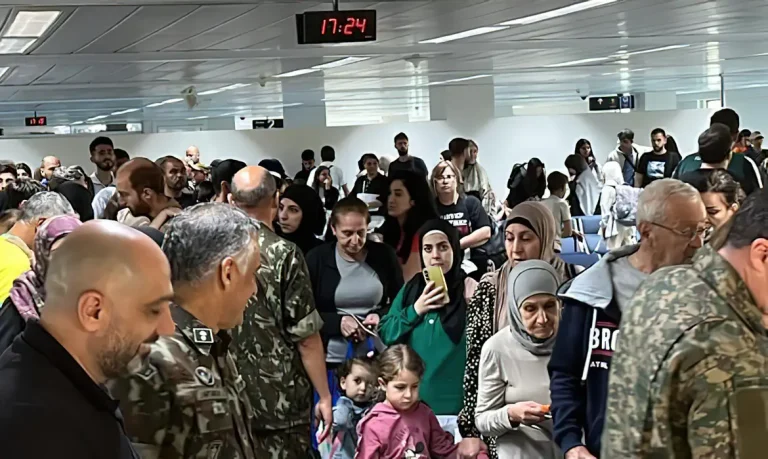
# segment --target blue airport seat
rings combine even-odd
[[[590,267],[599,261],[600,257],[597,253],[568,253],[570,254],[561,253],[560,258],[567,263],[575,265],[582,266],[586,268]]]
[[[575,239],[573,237],[561,238],[561,253],[573,253],[577,252]]]
[[[601,236],[592,234],[586,234],[585,238],[590,252],[595,252],[600,254],[604,254],[608,252],[606,243]]]
[[[588,216],[574,217],[573,220],[577,220],[575,227],[577,230],[579,227],[583,230],[584,234],[591,234],[595,235],[599,233],[600,228],[601,216],[598,215],[594,216]]]

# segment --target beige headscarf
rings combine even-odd
[[[514,207],[509,214],[505,227],[512,223],[520,223],[530,228],[539,237],[541,249],[539,259],[550,263],[557,273],[561,283],[569,279],[565,262],[556,255],[555,250],[556,231],[558,227],[552,214],[546,206],[540,202],[526,201]],[[512,268],[508,260],[499,270],[496,279],[496,298],[494,310],[494,332],[504,328],[509,325],[507,286],[509,275]]]

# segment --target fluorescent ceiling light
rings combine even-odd
[[[265,109],[274,109],[281,108],[294,107],[304,105],[303,103],[291,103],[287,104],[283,104],[267,106],[266,105]]]
[[[28,50],[32,46],[36,40],[33,38],[2,38],[0,41],[0,54],[22,54]]]
[[[9,69],[8,67],[0,67],[0,77],[2,77]]]
[[[7,37],[32,37],[37,38],[43,35],[50,26],[54,23],[61,13],[60,11],[20,11],[16,16],[13,22],[4,35]]]
[[[684,48],[691,46],[692,45],[686,44],[680,45],[672,45],[663,47],[644,50],[638,51],[634,51],[624,54],[625,56],[629,56],[646,54],[665,51]]]
[[[312,67],[312,69],[321,70],[325,70],[343,66],[363,61],[370,59],[370,57],[350,57],[346,57],[346,58],[318,65]]]
[[[183,101],[183,99],[179,98],[172,98],[174,99],[169,99],[164,101],[151,104],[150,104],[144,107],[147,108],[151,108],[158,107],[163,105],[175,103]]]
[[[308,69],[300,69],[280,74],[274,76],[274,77],[279,78],[286,78],[305,75],[311,73],[313,73],[319,71],[319,69],[310,68]]]
[[[114,112],[109,116],[112,116],[121,115],[129,113],[136,112],[142,110],[139,108],[131,108],[133,109],[128,109]]]
[[[586,10],[617,2],[617,0],[589,0],[580,3],[534,15],[516,19],[501,23],[502,26],[525,25],[534,23]]]
[[[428,40],[420,41],[419,44],[438,44],[486,34],[508,29],[510,27],[504,26],[488,26],[469,30]]]
[[[82,121],[77,121],[69,124],[74,125],[80,125],[85,123]]]
[[[110,115],[100,115],[98,116],[97,116],[90,118],[85,121],[89,122],[94,121],[106,118]]]
[[[435,82],[431,82],[426,84],[426,86],[438,85],[454,83],[468,81],[483,78],[487,78],[493,76],[488,74],[481,74],[483,75],[478,75],[467,77],[448,80]]]
[[[211,95],[219,93],[226,91],[238,89],[250,86],[252,84],[243,84],[239,83],[216,89],[199,92],[198,95]]]
[[[548,65],[545,67],[553,68],[570,66],[603,61],[609,60],[609,57],[600,57],[598,58],[590,58],[571,61],[555,64]]]
[[[197,120],[206,119],[210,117],[208,116],[196,116],[198,117],[194,117],[186,118],[186,120]]]

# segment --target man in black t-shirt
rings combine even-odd
[[[391,175],[396,172],[405,170],[421,174],[427,179],[429,172],[426,165],[422,159],[409,155],[409,140],[406,134],[401,132],[394,138],[395,146],[399,155],[398,159],[392,161],[389,166],[388,175]]]
[[[681,159],[680,153],[667,151],[665,147],[667,139],[665,131],[660,128],[652,130],[651,136],[653,151],[642,155],[639,161],[635,176],[635,187],[640,188],[644,188],[654,181],[659,179],[672,177],[671,176]]]

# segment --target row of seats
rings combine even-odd
[[[580,240],[575,237],[565,238],[561,241],[562,247],[560,256],[565,262],[573,264],[583,266],[587,268],[598,262],[601,256],[608,252],[605,242],[599,234],[601,217],[599,216],[585,216],[572,218],[572,227],[584,235],[584,241]]]

